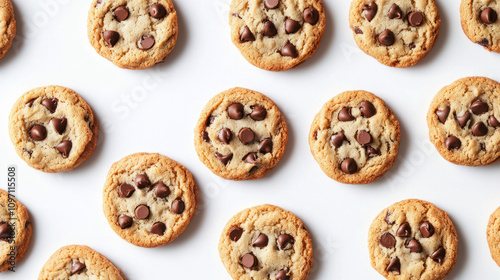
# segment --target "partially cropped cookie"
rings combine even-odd
[[[489,51],[500,52],[500,22],[498,19],[498,14],[500,11],[500,2],[487,0],[461,0],[460,13],[462,29],[466,35],[471,41],[480,45]]]
[[[495,212],[491,214],[487,228],[487,239],[491,255],[494,261],[500,266],[500,207],[495,210]]]
[[[230,7],[229,21],[232,42],[249,62],[255,66],[265,70],[276,71],[283,71],[297,66],[312,56],[318,48],[325,29],[325,16],[322,1],[318,0],[233,0]]]
[[[433,99],[427,115],[427,120],[430,139],[442,157],[451,162],[456,164],[472,166],[481,166],[493,163],[500,159],[500,83],[484,77],[466,77],[458,80],[440,90]]]
[[[115,265],[105,257],[99,253],[86,246],[80,245],[70,245],[61,248],[54,253],[44,265],[38,277],[38,280],[71,279],[77,280],[82,279],[109,280],[124,280],[126,279],[119,268],[115,267]]]
[[[51,173],[71,170],[79,165],[92,155],[96,145],[99,127],[97,121],[90,107],[83,98],[71,89],[59,86],[47,86],[30,90],[19,98],[12,108],[9,119],[9,135],[18,155],[32,167],[42,171]]]
[[[385,209],[378,215],[370,226],[368,240],[369,254],[373,268],[387,279],[439,280],[444,279],[451,271],[455,265],[457,257],[458,241],[455,229],[447,213],[428,202],[415,199],[411,199],[396,203]]]
[[[10,0],[0,0],[0,59],[4,56],[10,48],[13,40],[16,34],[16,23],[13,6]]]
[[[289,280],[306,280],[313,266],[313,252],[310,234],[301,220],[292,213],[272,205],[261,205],[244,210],[232,217],[226,225],[221,235],[219,243],[219,252],[221,260],[231,277],[236,280],[264,279]]]
[[[249,180],[261,178],[276,165],[285,152],[288,138],[288,129],[283,116],[274,102],[263,94],[245,88],[233,88],[217,95],[209,101],[203,110],[195,130],[195,147],[201,161],[215,174],[226,179],[235,180]]]
[[[17,265],[23,258],[29,246],[32,233],[32,225],[30,221],[29,213],[25,207],[11,195],[0,188],[0,272],[5,271],[17,271]]]
[[[365,91],[347,91],[336,96],[326,103],[314,119],[309,135],[309,143],[311,152],[325,174],[331,178],[342,183],[355,184],[366,184],[375,181],[387,172],[394,164],[398,154],[401,135],[399,122],[392,112],[387,106],[384,101],[373,94]]]
[[[171,0],[93,0],[88,15],[88,37],[91,44],[99,54],[112,62],[119,67],[129,69],[145,69],[165,60],[173,49],[176,43],[178,32],[177,13]]]
[[[441,21],[438,9],[434,0],[354,0],[351,5],[349,18],[350,26],[352,30],[355,41],[362,51],[378,60],[380,63],[394,67],[408,67],[414,65],[424,58],[433,47],[437,39],[439,33]]]
[[[138,153],[128,156],[113,164],[107,176],[103,194],[103,205],[104,213],[110,226],[120,237],[137,246],[146,247],[155,247],[168,244],[178,237],[186,228],[192,219],[196,211],[198,203],[198,191],[191,174],[185,167],[169,158],[158,154]]]

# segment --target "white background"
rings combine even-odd
[[[312,234],[315,257],[314,267],[309,279],[383,279],[370,265],[367,249],[367,232],[372,219],[384,208],[402,199],[417,198],[428,200],[449,213],[459,236],[458,263],[448,279],[499,279],[500,269],[490,257],[485,232],[489,216],[500,204],[500,164],[475,168],[452,165],[442,158],[429,142],[425,117],[431,99],[444,86],[464,76],[480,75],[499,80],[500,55],[488,52],[468,40],[461,30],[459,15],[459,1],[439,0],[442,24],[437,45],[421,63],[408,69],[394,69],[380,64],[357,49],[348,26],[349,0],[325,0],[327,27],[320,47],[313,57],[298,68],[281,73],[268,72],[251,66],[230,42],[227,20],[228,0],[175,0],[180,30],[176,47],[166,62],[144,71],[122,70],[95,53],[87,40],[86,23],[90,1],[52,0],[15,0],[18,34],[13,48],[0,62],[1,99],[0,104],[0,187],[6,188],[7,165],[18,165],[18,198],[30,211],[34,227],[31,247],[15,273],[2,273],[0,279],[35,279],[49,256],[63,245],[86,244],[103,254],[122,270],[128,279],[230,279],[219,259],[217,247],[220,232],[230,217],[245,208],[264,203],[275,204],[293,212],[303,220]],[[111,230],[102,212],[102,189],[106,174],[112,163],[134,152],[158,152],[176,160],[192,171],[201,192],[199,211],[185,232],[171,244],[155,249],[139,248],[124,241]],[[235,86],[247,87],[266,94],[279,105],[290,128],[288,148],[283,158],[273,171],[260,180],[245,182],[226,181],[215,176],[199,161],[193,146],[193,130],[201,109],[215,94]],[[383,98],[399,118],[402,128],[401,148],[396,164],[383,178],[368,186],[341,185],[324,175],[309,152],[307,137],[312,119],[324,103],[340,92],[355,89],[368,90]],[[56,174],[46,174],[30,168],[16,155],[8,136],[8,117],[11,107],[19,96],[33,87],[55,84],[72,88],[88,101],[100,121],[101,127],[99,144],[91,158],[73,171]]]

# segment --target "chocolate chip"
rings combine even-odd
[[[243,232],[243,229],[241,227],[237,226],[234,226],[230,228],[229,232],[229,236],[230,240],[234,241],[234,242],[238,241],[241,237]]]
[[[52,124],[57,133],[61,135],[65,130],[67,125],[67,119],[65,118],[52,118],[51,121]]]
[[[214,122],[215,116],[211,115],[207,118],[207,119],[205,123],[206,126],[208,127]]]
[[[401,237],[409,237],[411,234],[411,228],[408,222],[405,222],[399,227],[396,233],[396,236]]]
[[[343,132],[339,132],[333,135],[332,134],[331,141],[332,145],[337,148],[341,147],[343,143],[346,139],[346,138]]]
[[[149,12],[150,16],[154,18],[159,19],[163,18],[167,13],[167,12],[164,6],[160,4],[156,3],[157,4],[154,4],[150,7]]]
[[[319,12],[313,7],[309,7],[304,10],[303,15],[304,21],[312,25],[315,25],[319,20]]]
[[[408,46],[409,49],[412,50],[416,47],[415,43],[410,43]]]
[[[351,114],[351,108],[349,107],[345,107],[339,112],[338,117],[338,119],[341,121],[351,121],[355,119]]]
[[[121,229],[130,228],[133,222],[132,218],[126,215],[122,214],[123,215],[120,215],[118,219],[118,223]]]
[[[472,128],[472,133],[474,136],[478,136],[478,137],[486,135],[488,133],[488,129],[484,123],[483,122],[479,122],[475,124],[474,124]]]
[[[392,222],[391,223],[390,218],[392,214],[393,213],[389,210],[388,210],[384,219],[385,222],[390,225],[394,224],[394,222]]]
[[[155,194],[155,196],[161,198],[165,198],[170,194],[170,190],[169,189],[166,185],[161,182],[155,184],[153,190]]]
[[[363,131],[359,131],[356,138],[359,144],[363,145],[368,144],[372,142],[372,137],[369,132]]]
[[[420,226],[420,231],[422,235],[424,238],[428,238],[434,235],[434,231],[435,233],[433,225],[429,222],[425,221],[427,222],[423,222]]]
[[[350,174],[354,174],[357,170],[357,165],[354,159],[350,158],[348,158],[344,160],[343,161],[341,164],[341,170],[345,173]]]
[[[297,32],[301,27],[300,23],[299,22],[289,18],[285,20],[285,28],[286,34],[292,34]]]
[[[114,47],[114,46],[118,41],[120,38],[120,36],[118,32],[110,30],[106,30],[108,31],[104,31],[103,36],[104,40],[109,47]]]
[[[31,127],[30,132],[30,136],[36,141],[40,141],[44,140],[47,136],[47,132],[46,128],[42,125],[35,125]]]
[[[273,145],[273,143],[271,139],[267,138],[265,139],[264,139],[260,142],[258,147],[258,151],[263,154],[271,153]]]
[[[36,99],[37,98],[34,98],[30,100],[25,104],[29,107],[32,107],[33,104]]]
[[[246,163],[253,164],[257,163],[257,153],[250,153],[246,155],[244,159]]]
[[[489,46],[489,41],[485,38],[482,39],[482,40],[475,42],[478,44],[484,47],[488,48]]]
[[[150,36],[143,35],[145,36],[142,36],[138,43],[138,45],[139,49],[143,50],[147,50],[151,49],[154,45],[155,43],[155,39],[153,35],[148,35]]]
[[[416,27],[421,25],[423,21],[423,16],[422,12],[418,11],[414,12],[413,12],[408,15],[408,21],[411,26]]]
[[[362,9],[362,10],[366,11],[365,14],[365,18],[370,22],[372,21],[375,16],[377,12],[378,8],[377,4],[374,2],[372,2],[368,4],[363,6]]]
[[[146,219],[149,217],[150,213],[149,207],[146,205],[140,205],[136,207],[134,213],[135,211],[135,214],[136,218],[141,219]]]
[[[296,49],[294,45],[290,43],[287,43],[281,50],[280,52],[282,56],[290,57],[294,58],[298,57],[298,54]]]
[[[156,222],[152,225],[151,229],[151,233],[162,236],[166,230],[166,225],[162,222]]]
[[[497,14],[496,11],[489,7],[485,9],[480,13],[480,18],[482,22],[486,24],[490,24],[496,22],[497,18]]]
[[[201,136],[203,140],[203,141],[208,142],[210,142],[210,139],[209,135],[207,131],[203,131],[201,134]]]
[[[403,13],[399,6],[397,4],[393,4],[390,8],[388,12],[388,17],[391,19],[401,19],[403,17]]]
[[[82,263],[76,260],[72,263],[72,265],[70,271],[70,273],[71,275],[82,272],[86,267],[85,264]]]
[[[248,253],[244,255],[241,260],[243,266],[247,268],[252,268],[257,265],[257,260],[255,256],[251,253]]]
[[[263,248],[267,246],[268,244],[268,239],[267,235],[264,234],[260,234],[255,240],[252,244],[253,247]]]
[[[242,119],[244,115],[244,108],[242,104],[238,103],[234,103],[230,105],[227,110],[228,114],[231,119],[238,120]]]
[[[151,184],[149,179],[148,178],[146,174],[138,174],[135,178],[134,180],[135,184],[136,185],[138,189],[149,188]]]
[[[362,101],[359,107],[361,113],[363,117],[368,118],[369,118],[376,114],[376,110],[374,106],[371,102],[367,101]]]
[[[232,153],[225,155],[219,154],[221,153],[216,153],[215,156],[223,163],[221,164],[227,165],[230,160],[232,159],[233,155]]]
[[[12,232],[12,230],[9,224],[7,223],[0,223],[0,239],[7,239],[11,238]]]
[[[394,248],[396,241],[395,237],[391,234],[387,232],[381,236],[381,237],[379,241],[382,246],[388,248]]]
[[[274,9],[278,7],[279,6],[279,2],[281,1],[277,0],[265,0],[264,3],[266,8],[270,9]]]
[[[232,133],[229,129],[225,128],[222,128],[218,133],[218,137],[219,141],[220,141],[225,144],[229,144],[232,138]]]
[[[172,212],[174,212],[176,214],[181,214],[183,213],[185,209],[185,205],[183,201],[181,199],[177,199],[173,201],[171,207]]]
[[[447,119],[450,112],[450,107],[448,106],[441,110],[436,110],[435,112],[438,118],[438,119],[441,123],[445,123]]]
[[[380,151],[370,146],[366,146],[366,147],[365,151],[367,156],[370,158],[375,156],[380,155]]]
[[[385,46],[390,46],[394,44],[395,40],[395,38],[393,32],[390,30],[387,29],[380,34],[379,33],[378,39],[379,43]]]
[[[362,30],[357,26],[355,26],[354,29],[355,34],[364,34]]]
[[[253,131],[249,128],[242,128],[239,132],[239,136],[238,134],[240,141],[244,144],[248,144],[254,141],[255,135]]]
[[[399,274],[400,272],[400,261],[398,257],[392,259],[390,263],[387,265],[386,270],[386,271],[390,271],[395,272]]]
[[[240,36],[240,42],[246,42],[255,41],[255,37],[251,31],[248,26],[245,26]]]
[[[475,100],[470,107],[471,111],[476,115],[481,115],[487,112],[489,108],[487,103],[486,103],[481,100]]]
[[[436,262],[440,264],[442,264],[443,261],[446,253],[445,249],[442,247],[441,247],[436,250],[436,251],[431,254],[430,258]]]
[[[54,113],[57,107],[58,103],[58,99],[56,98],[46,98],[42,100],[41,104],[47,108],[50,112]]]
[[[263,35],[268,37],[272,37],[276,35],[277,34],[277,30],[275,26],[271,21],[268,20],[264,22],[263,31]]]
[[[411,239],[404,247],[410,249],[410,252],[414,253],[418,253],[422,252],[422,247],[419,242],[415,239]]]
[[[119,196],[123,198],[127,198],[131,196],[135,190],[135,188],[131,185],[126,183],[122,183],[118,188],[118,192]]]
[[[482,151],[486,151],[486,148],[484,143],[480,143],[481,152]]]
[[[68,157],[70,152],[72,148],[72,142],[68,140],[64,140],[66,141],[63,141],[56,146],[56,148],[61,154],[63,158],[67,158]]]
[[[496,116],[491,115],[488,119],[488,124],[493,127],[500,127],[500,122],[494,117]]]
[[[252,108],[252,111],[250,115],[253,120],[257,121],[261,121],[265,119],[267,115],[267,111],[264,107],[260,106],[257,105]]]
[[[447,149],[450,150],[455,149],[459,149],[461,146],[461,142],[457,137],[453,136],[449,136],[446,141],[445,144]]]
[[[469,120],[471,116],[470,112],[466,111],[462,116],[456,116],[456,119],[459,124],[461,128],[464,128]]]
[[[279,247],[281,250],[285,250],[288,249],[288,245],[289,245],[293,244],[294,240],[292,236],[288,234],[283,234],[279,235],[277,240],[278,242]]]
[[[290,273],[288,269],[289,268],[285,268],[285,269],[280,270],[276,275],[275,279],[278,280],[289,280],[290,278]]]
[[[126,20],[129,16],[129,12],[125,6],[118,6],[113,12],[114,18],[118,21],[120,22]]]

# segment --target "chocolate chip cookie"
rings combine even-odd
[[[171,0],[93,0],[89,12],[87,25],[89,41],[98,53],[121,68],[132,69],[145,69],[165,60],[173,49],[176,43],[178,31],[177,18],[177,13]]]
[[[29,246],[32,233],[32,226],[29,215],[27,210],[20,202],[16,200],[14,196],[5,191],[0,188],[0,272],[5,271],[15,271],[17,270],[16,266],[23,258]]]
[[[285,152],[288,138],[288,129],[283,116],[274,102],[263,94],[243,88],[233,88],[217,95],[209,101],[203,110],[195,130],[195,147],[201,161],[215,174],[223,178],[233,180],[249,180],[261,178],[276,165]]]
[[[98,123],[89,105],[75,92],[71,89],[59,86],[47,86],[30,90],[19,98],[13,106],[9,119],[9,135],[18,155],[32,167],[42,171],[51,173],[71,170],[79,165],[92,155],[96,145],[98,132]]]
[[[387,279],[413,279],[440,280],[445,278],[452,270],[456,262],[458,241],[455,229],[447,213],[428,202],[415,199],[411,199],[396,203],[382,211],[375,219],[369,228],[368,243],[369,251],[372,267]]]
[[[13,40],[16,34],[16,23],[13,6],[10,0],[0,0],[0,59],[5,55],[10,48]]]
[[[489,222],[487,228],[487,239],[492,258],[496,262],[499,267],[500,265],[500,207],[495,210],[490,217]]]
[[[461,0],[460,13],[462,29],[466,35],[471,41],[480,45],[489,51],[500,52],[500,34],[499,30],[500,26],[500,21],[498,20],[498,14],[500,11],[500,2],[487,0]]]
[[[373,57],[383,64],[394,67],[408,67],[414,65],[424,58],[433,47],[437,39],[439,33],[441,21],[438,9],[434,0],[354,0],[351,5],[349,20],[355,41],[360,48],[367,54]]]
[[[192,219],[196,211],[198,203],[198,191],[191,174],[185,167],[169,158],[158,154],[138,153],[128,156],[113,164],[107,176],[103,196],[103,205],[104,213],[110,226],[120,237],[137,246],[146,247],[155,247],[168,244],[180,235],[186,228]]]
[[[272,205],[261,205],[244,210],[232,217],[226,225],[221,235],[219,243],[219,251],[220,257],[226,269],[233,279],[237,280],[248,279],[273,279],[284,280],[289,279],[306,280],[313,266],[313,252],[310,234],[301,220],[292,213]]]
[[[38,280],[69,279],[95,279],[118,280],[126,280],[119,268],[115,267],[115,265],[105,257],[87,246],[79,245],[70,245],[61,248],[54,253],[44,265],[38,277]]]
[[[231,38],[233,43],[250,63],[259,68],[272,71],[283,71],[297,66],[312,56],[318,48],[325,29],[325,16],[322,1],[318,0],[233,0],[230,6],[229,24],[231,29]]]
[[[312,154],[325,174],[338,182],[350,184],[365,184],[373,182],[379,178],[392,167],[396,160],[399,149],[401,135],[399,122],[393,113],[381,99],[371,93],[364,91],[347,91],[336,96],[325,104],[314,120],[309,133],[309,143]]]
[[[451,162],[456,164],[472,166],[481,166],[490,164],[500,159],[500,83],[484,77],[468,77],[456,81],[452,84],[441,89],[434,98],[428,111],[427,118],[430,139],[442,157]]]

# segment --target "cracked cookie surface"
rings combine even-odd
[[[198,203],[198,191],[191,174],[185,167],[169,158],[158,154],[138,153],[128,156],[113,164],[107,176],[103,194],[103,205],[104,213],[110,226],[120,237],[137,246],[146,247],[154,247],[166,245],[178,237],[188,226],[195,214]]]
[[[472,166],[481,166],[493,163],[500,159],[500,84],[488,78],[480,77],[466,77],[458,80],[440,90],[433,99],[427,115],[427,120],[430,139],[442,157],[451,162],[456,164]]]
[[[0,59],[7,53],[11,46],[14,38],[16,34],[16,23],[13,6],[10,0],[0,0]]]
[[[297,66],[312,56],[318,48],[325,29],[325,16],[322,1],[314,0],[233,0],[230,5],[229,22],[232,42],[239,50],[246,60],[255,66],[265,70],[276,71],[283,71]]]
[[[433,47],[437,39],[439,33],[441,21],[438,9],[434,0],[354,0],[351,5],[349,18],[350,26],[353,31],[354,38],[358,46],[367,54],[373,57],[383,64],[394,67],[408,67],[414,65],[424,58]]]
[[[292,213],[272,205],[260,205],[242,211],[232,217],[226,225],[220,237],[219,248],[220,257],[226,269],[233,279],[243,280],[248,279],[283,279],[306,280],[313,266],[313,252],[311,238],[302,221]]]
[[[399,122],[383,100],[366,91],[347,91],[336,96],[325,104],[314,119],[309,135],[309,143],[311,152],[325,174],[331,178],[342,183],[355,184],[365,184],[375,181],[391,168],[396,160],[399,149],[400,140],[401,136]]]
[[[494,261],[500,266],[500,206],[491,215],[488,223],[487,230],[487,239],[491,255]]]
[[[500,52],[500,20],[498,20],[498,14],[500,11],[500,1],[492,0],[461,0],[460,13],[462,29],[468,38],[473,42],[482,46],[489,51]]]
[[[90,43],[100,55],[111,61],[119,67],[129,69],[145,69],[165,60],[173,49],[177,40],[178,28],[176,11],[171,0],[93,0],[89,12],[87,30]]]
[[[217,95],[210,100],[201,113],[198,123],[195,129],[195,147],[201,161],[215,174],[223,178],[233,180],[249,180],[261,178],[276,165],[285,152],[288,138],[288,129],[283,116],[274,102],[266,96],[258,92],[242,88],[233,88]]]
[[[396,203],[385,209],[375,218],[370,227],[368,237],[368,245],[372,267],[387,279],[428,280],[437,280],[444,279],[452,270],[456,262],[457,257],[458,241],[455,229],[446,212],[425,201],[414,199],[409,199]]]
[[[92,155],[96,145],[99,126],[96,119],[89,105],[75,92],[71,89],[59,86],[47,86],[33,89],[21,96],[14,105],[9,116],[9,135],[18,155],[32,167],[42,171],[51,173],[72,170]]]

